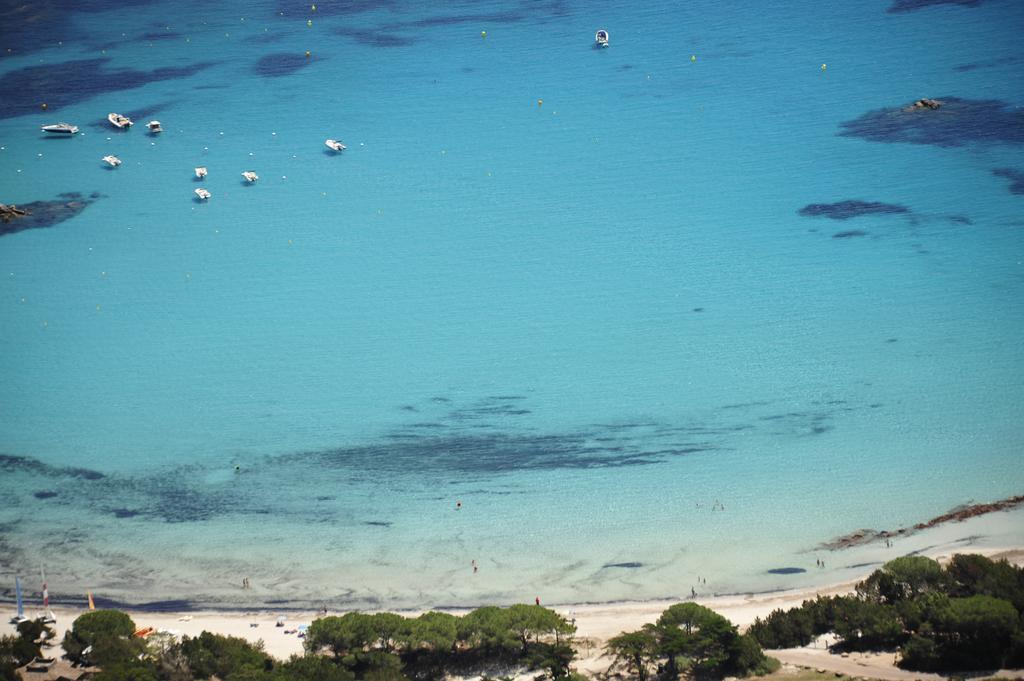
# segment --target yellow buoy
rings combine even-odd
[[[307,20],[307,25],[308,27],[312,27],[313,23],[311,19],[309,20]]]
[[[317,9],[315,4],[312,4],[311,7],[311,11],[314,11],[315,13],[316,9]]]
[[[827,64],[823,63],[822,63],[820,68],[823,71],[827,70]]]
[[[695,55],[691,55],[690,60],[692,61],[690,62],[695,62],[697,59]]]
[[[46,103],[42,103],[41,105],[41,109],[45,110],[48,109],[48,104]]]
[[[538,99],[537,102],[538,107],[541,107],[543,104],[543,99]]]
[[[308,49],[305,53],[305,56],[307,59],[311,57],[311,53]]]
[[[482,38],[486,38],[487,36],[487,32],[485,31],[481,31],[481,36]]]

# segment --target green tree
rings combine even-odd
[[[278,666],[272,677],[274,681],[354,681],[354,674],[346,668],[333,662],[322,656],[314,655],[293,656],[286,662]]]
[[[411,626],[405,617],[391,612],[381,612],[370,616],[370,625],[377,639],[370,644],[386,652],[393,652],[408,641],[411,630]]]
[[[853,650],[861,650],[883,648],[891,648],[901,643],[904,637],[904,628],[893,606],[852,596],[833,598],[834,614],[834,631],[842,640],[843,647]]]
[[[83,663],[87,661],[84,655],[84,650],[101,643],[106,643],[106,647],[112,650],[118,647],[111,641],[118,639],[126,639],[132,636],[136,628],[131,618],[124,613],[114,610],[96,610],[84,613],[76,619],[64,638],[63,647],[69,659],[75,663]],[[108,663],[114,662],[108,658]]]
[[[92,679],[96,681],[159,681],[156,671],[152,664],[136,660],[122,660],[115,662],[109,663],[101,668]]]
[[[454,651],[458,637],[459,617],[446,613],[431,611],[423,614],[411,621],[409,636],[409,648],[417,648],[424,647],[434,651]]]
[[[317,619],[310,626],[307,632],[305,647],[309,651],[315,653],[328,648],[339,661],[350,652],[361,651],[369,647],[381,635],[374,623],[373,616],[351,611],[342,616],[333,616]]]
[[[728,658],[722,669],[723,673],[734,676],[763,675],[776,671],[780,665],[777,660],[766,656],[756,639],[749,635],[736,636],[728,646]]]
[[[15,670],[29,661],[35,656],[37,649],[33,646],[26,646],[23,637],[3,636],[0,640],[0,681],[20,681],[18,675]]]
[[[557,639],[570,635],[575,631],[575,627],[567,622],[564,617],[553,611],[538,605],[514,604],[505,611],[506,626],[515,634],[521,644],[523,653],[527,652],[531,639],[535,641],[546,635],[555,635]]]
[[[205,679],[215,676],[221,679],[225,679],[244,670],[268,671],[273,668],[272,659],[263,651],[262,642],[255,644],[241,638],[214,634],[204,631],[199,636],[192,638],[184,636],[179,647],[188,663],[188,667],[196,678]]]
[[[947,582],[947,576],[938,561],[922,556],[903,556],[888,562],[857,586],[857,591],[869,599],[889,603],[914,597],[929,591],[942,591]]]
[[[659,653],[667,658],[666,673],[672,679],[678,674],[678,657],[688,658],[693,672],[699,675],[716,675],[729,660],[729,647],[738,635],[734,626],[724,617],[707,608],[694,603],[681,603],[670,607],[662,613],[655,625]]]
[[[945,568],[951,583],[950,595],[961,597],[976,595],[986,595],[1010,601],[1019,611],[1024,611],[1024,569],[1012,565],[1005,560],[993,561],[987,557],[975,554],[956,554]]]
[[[658,642],[653,627],[649,625],[639,631],[623,633],[608,640],[605,647],[606,654],[613,658],[611,669],[620,668],[633,675],[640,681],[646,681],[649,668],[658,657]]]
[[[519,641],[511,628],[510,621],[507,610],[493,606],[486,606],[476,609],[460,618],[458,630],[460,640],[467,642],[471,646],[491,655],[501,655],[516,650]]]

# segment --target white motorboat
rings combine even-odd
[[[119,129],[125,129],[131,127],[133,124],[132,120],[126,116],[116,113],[110,113],[107,118],[110,123],[115,127]]]
[[[338,152],[342,152],[347,148],[344,144],[337,140],[332,139],[328,139],[324,142],[326,146],[333,151]]]
[[[79,129],[77,126],[63,122],[41,126],[41,131],[51,133],[72,135],[78,133]]]
[[[150,132],[154,134],[163,132],[160,121],[154,120],[147,123],[147,127]]]
[[[607,30],[603,29],[599,29],[595,34],[595,42],[596,46],[601,48],[605,48],[609,47],[609,34]]]
[[[116,167],[122,164],[122,161],[117,156],[111,155],[107,155],[102,158],[102,160],[112,167]]]
[[[194,190],[194,192],[199,200],[203,200],[203,201],[207,200],[211,197],[211,193],[207,190],[203,188],[198,188]]]
[[[255,172],[251,171],[244,171],[242,174],[243,178],[249,183],[255,183],[259,178]]]
[[[196,167],[194,170],[196,178],[202,179],[207,176],[208,171],[206,167]]]

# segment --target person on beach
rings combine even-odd
[[[696,597],[696,593],[695,588],[691,586],[691,597],[694,598]]]
[[[535,603],[538,607],[540,604],[540,599],[538,595],[536,598],[535,596]]]
[[[478,570],[478,566],[476,561],[475,559],[471,561],[471,562],[472,567],[474,575]]]

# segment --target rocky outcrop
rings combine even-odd
[[[48,227],[54,226],[72,218],[79,214],[92,203],[103,196],[96,191],[86,197],[77,192],[61,193],[57,199],[36,201],[16,206],[12,204],[0,204],[0,237],[28,229]]]
[[[18,208],[14,205],[9,205],[0,203],[0,219],[3,223],[7,223],[11,220],[18,217],[24,217],[30,215],[30,212]]]
[[[849,548],[896,537],[905,536],[949,522],[960,522],[970,518],[990,513],[1014,508],[1024,503],[1024,495],[1019,495],[991,503],[966,505],[956,508],[945,514],[936,517],[926,522],[919,523],[912,526],[891,530],[860,529],[822,544],[818,548],[828,550],[836,550]]]
[[[911,108],[914,109],[927,109],[934,110],[938,109],[942,106],[942,102],[938,100],[923,98],[915,101]]]

